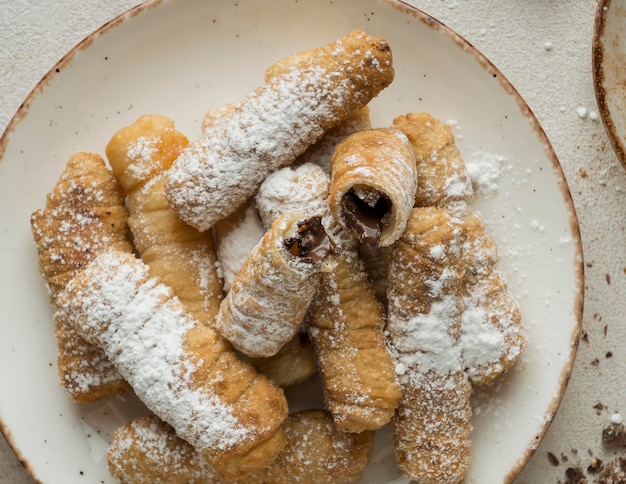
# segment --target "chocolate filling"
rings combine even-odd
[[[296,257],[313,264],[320,264],[330,253],[337,253],[337,248],[325,231],[321,221],[321,217],[317,216],[298,223],[298,232],[292,237],[284,241],[285,247]]]
[[[357,191],[353,188],[342,198],[342,215],[351,234],[361,242],[369,246],[378,246],[381,233],[391,212],[392,203],[387,195],[376,190],[367,188],[362,188]]]

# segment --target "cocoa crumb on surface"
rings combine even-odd
[[[588,467],[587,468],[587,472],[591,474],[596,474],[600,472],[603,468],[603,464],[602,460],[598,459],[592,459],[592,460]]]
[[[555,467],[559,465],[559,461],[557,457],[551,452],[547,452],[547,456],[549,461],[551,465],[555,466]]]
[[[585,475],[583,471],[580,467],[568,467],[565,472],[566,480],[563,484],[586,484],[587,480]]]
[[[626,458],[619,458],[617,460],[607,463],[599,473],[594,481],[595,484],[621,484],[626,483]]]
[[[614,447],[626,447],[626,428],[622,425],[614,425],[614,424],[607,427],[602,430],[602,443],[607,446]]]

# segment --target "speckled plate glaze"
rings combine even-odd
[[[601,117],[612,145],[622,164],[626,167],[626,38],[623,33],[626,26],[626,0],[599,0],[596,12],[592,53],[593,75],[595,91]]]
[[[394,51],[396,81],[370,104],[374,126],[388,126],[395,115],[424,110],[453,125],[459,148],[468,164],[498,163],[499,173],[487,193],[479,193],[475,203],[500,249],[502,267],[521,305],[528,336],[528,347],[514,370],[474,396],[473,461],[465,482],[486,484],[511,481],[526,463],[547,430],[563,395],[575,356],[583,306],[583,261],[576,216],[560,165],[540,125],[514,88],[485,57],[451,30],[418,10],[396,0],[349,0],[338,2],[311,0],[240,0],[235,1],[175,0],[145,3],[107,24],[66,55],[29,96],[1,140],[0,185],[0,306],[3,312],[0,346],[0,418],[4,433],[34,479],[48,483],[110,483],[104,452],[116,426],[145,411],[132,395],[85,406],[73,404],[57,383],[51,315],[30,233],[29,215],[43,203],[67,160],[76,150],[102,153],[112,134],[144,113],[160,113],[175,119],[179,129],[192,137],[196,135],[205,110],[237,99],[262,82],[264,69],[275,60],[299,50],[325,44],[358,27],[387,39]],[[391,434],[388,428],[377,434],[375,454],[360,483],[405,482],[394,463]],[[310,387],[289,392],[295,409],[319,404]]]

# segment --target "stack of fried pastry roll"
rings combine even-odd
[[[392,82],[394,75],[391,50],[387,42],[360,31],[355,31],[323,47],[313,49],[295,66],[284,73],[276,76],[246,96],[232,108],[230,113],[209,124],[200,137],[187,147],[169,171],[166,193],[169,200],[184,221],[203,231],[213,226],[215,222],[227,216],[253,195],[267,174],[292,162],[310,146],[321,138],[324,132],[366,105]]]
[[[373,448],[373,433],[347,434],[339,431],[335,428],[329,415],[322,410],[308,410],[291,414],[285,422],[284,428],[287,438],[287,444],[275,461],[262,470],[237,481],[238,484],[255,484],[259,483],[288,484],[295,482],[337,484],[356,480],[367,464]],[[154,416],[140,417],[116,430],[108,455],[109,467],[113,476],[126,484],[151,484],[157,482],[166,482],[170,484],[186,484],[223,483],[230,482],[219,478],[209,464],[185,441],[177,437],[172,428]]]
[[[70,158],[53,191],[47,195],[45,208],[35,211],[31,217],[32,234],[39,254],[39,270],[45,280],[53,310],[56,306],[58,295],[72,278],[102,251],[112,248],[132,253],[123,191],[101,157],[91,153],[77,153]],[[96,401],[105,396],[123,392],[127,387],[125,381],[98,347],[87,342],[78,329],[69,324],[62,315],[55,313],[54,318],[58,350],[58,370],[61,384],[75,401],[84,403]]]
[[[388,423],[393,415],[400,397],[400,389],[396,381],[393,362],[382,333],[384,322],[384,309],[375,296],[356,253],[356,241],[342,231],[328,216],[327,200],[330,188],[330,178],[321,167],[309,163],[293,168],[283,168],[266,179],[257,194],[256,201],[262,220],[268,225],[282,210],[299,209],[322,217],[340,250],[332,270],[323,273],[318,291],[310,306],[308,329],[314,349],[320,378],[324,391],[324,402],[339,429],[350,432],[359,432],[377,429]]]
[[[470,401],[471,385],[465,372],[459,342],[461,331],[464,269],[462,255],[465,233],[461,222],[444,209],[431,207],[413,209],[406,230],[400,240],[394,245],[389,276],[388,299],[388,330],[389,341],[396,359],[396,368],[402,388],[402,396],[394,421],[394,447],[398,464],[404,473],[411,479],[421,483],[443,484],[460,482],[468,469],[470,457],[471,408]]]
[[[132,255],[110,250],[98,256],[70,282],[59,297],[58,312],[85,335],[87,340],[100,346],[132,387],[137,395],[155,415],[171,425],[179,436],[196,448],[223,479],[237,479],[262,468],[275,459],[285,445],[285,435],[281,426],[287,414],[287,403],[283,392],[241,360],[212,328],[193,319],[174,295],[171,289],[150,273],[146,264]]]
[[[164,194],[165,172],[188,143],[187,138],[175,129],[173,121],[163,116],[155,115],[143,115],[132,124],[117,131],[106,146],[106,152],[113,171],[128,195],[129,225],[131,229],[135,246],[142,259],[150,268],[151,272],[172,288],[175,294],[194,318],[203,323],[213,325],[222,296],[222,285],[218,276],[216,255],[211,234],[201,233],[183,222],[169,204]]]

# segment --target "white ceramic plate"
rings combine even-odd
[[[488,60],[452,31],[421,12],[397,1],[357,0],[324,3],[317,0],[240,0],[236,1],[174,0],[146,4],[109,23],[68,54],[30,95],[2,139],[3,158],[0,164],[0,303],[4,319],[0,340],[0,414],[3,431],[33,477],[46,483],[111,482],[105,463],[106,444],[114,428],[143,410],[133,398],[114,398],[89,406],[74,405],[57,384],[51,316],[30,234],[29,215],[43,203],[68,158],[76,150],[102,153],[111,135],[143,113],[160,113],[175,119],[179,129],[193,138],[199,131],[199,123],[206,109],[236,100],[261,82],[265,66],[298,50],[325,44],[358,27],[388,40],[393,50],[396,73],[395,83],[371,103],[373,125],[388,126],[395,115],[422,110],[453,123],[458,144],[469,165],[500,160],[501,173],[493,181],[498,189],[479,196],[474,207],[482,213],[499,247],[510,285],[521,304],[529,342],[517,367],[487,390],[475,394],[473,461],[465,482],[487,484],[512,480],[531,456],[557,410],[572,367],[581,320],[583,297],[583,270],[581,246],[573,204],[559,164],[539,124],[516,91]],[[394,462],[389,431],[378,434],[376,453],[361,482],[403,482]]]
[[[599,0],[596,13],[592,54],[594,86],[600,114],[609,138],[616,153],[622,164],[626,166],[626,38],[623,33],[626,28],[626,0]]]

